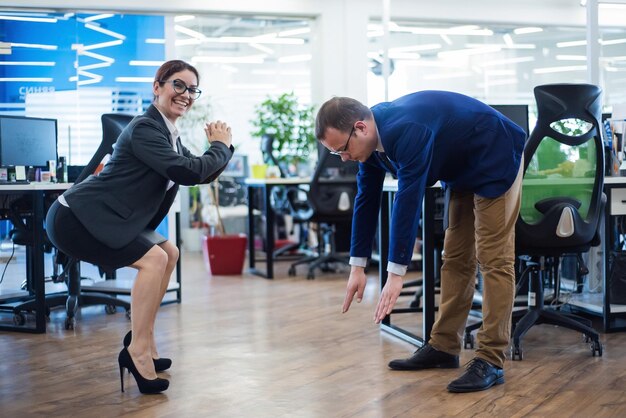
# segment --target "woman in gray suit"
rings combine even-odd
[[[171,360],[159,357],[154,338],[154,326],[156,315],[179,256],[178,248],[154,230],[167,214],[177,192],[179,184],[191,185],[213,181],[224,170],[233,153],[231,130],[227,124],[219,121],[206,124],[205,131],[210,147],[202,156],[196,156],[183,146],[179,137],[176,122],[193,104],[200,95],[198,71],[185,61],[173,60],[165,63],[158,69],[153,84],[154,102],[143,115],[135,117],[117,138],[112,156],[99,175],[93,175],[66,191],[50,208],[46,221],[48,235],[56,247],[75,258],[110,269],[127,266],[137,269],[137,274],[131,294],[131,309],[132,331],[126,335],[118,360],[121,377],[124,367],[132,373],[142,393],[157,393],[168,389],[169,381],[158,377],[156,373],[171,367]]]

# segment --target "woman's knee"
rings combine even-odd
[[[160,272],[164,271],[167,266],[168,262],[168,256],[167,252],[157,245],[155,245],[142,257],[132,265],[140,269],[147,270],[153,270],[156,272]]]
[[[164,242],[164,243],[159,245],[165,252],[167,255],[167,262],[169,266],[175,265],[179,258],[180,254],[179,248],[175,246],[175,245],[168,241]]]

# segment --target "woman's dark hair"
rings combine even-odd
[[[195,67],[188,63],[184,61],[180,60],[171,60],[162,64],[157,71],[154,80],[162,86],[164,82],[168,80],[173,74],[186,70],[193,72],[196,76],[198,85],[199,85],[200,81],[199,73]],[[153,100],[157,100],[155,96]]]
[[[315,134],[318,140],[322,140],[328,128],[334,128],[340,131],[350,131],[355,122],[372,118],[372,113],[370,109],[358,101],[354,99],[346,97],[334,97],[324,103],[318,112],[316,119]]]

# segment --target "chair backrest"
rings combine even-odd
[[[358,164],[354,162],[340,162],[339,157],[333,155],[325,148],[320,148],[318,162],[310,186],[308,198],[314,212],[312,219],[323,222],[331,222],[351,219],[357,190],[356,175],[358,171]],[[334,168],[330,172],[334,174],[329,176],[329,168]]]
[[[280,177],[284,178],[287,177],[286,171],[280,164],[275,154],[274,144],[275,140],[273,136],[269,135],[264,135],[261,139],[260,145],[263,159],[263,162],[268,165],[272,165],[278,167],[280,173]]]
[[[601,109],[601,91],[597,86],[585,84],[554,84],[539,86],[534,89],[538,107],[538,117],[537,124],[526,143],[524,151],[525,171],[522,189],[522,204],[516,226],[516,245],[519,253],[531,255],[535,253],[552,254],[585,251],[598,236],[598,229],[603,210],[604,159],[600,125]]]
[[[103,134],[101,143],[92,157],[89,162],[81,172],[75,182],[75,183],[79,183],[90,175],[95,173],[98,167],[105,157],[107,155],[111,155],[113,151],[113,146],[122,131],[130,122],[134,117],[133,115],[114,113],[108,113],[101,116]]]

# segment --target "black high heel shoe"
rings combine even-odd
[[[161,358],[157,359],[153,359],[155,370],[156,372],[160,372],[166,370],[170,368],[172,364],[172,360],[168,358]],[[123,342],[123,346],[127,349],[132,340],[132,330],[125,335]]]
[[[124,392],[124,388],[123,369],[126,368],[134,377],[141,393],[146,394],[153,394],[165,391],[169,386],[169,380],[158,378],[151,380],[144,378],[138,371],[127,349],[123,348],[119,354],[118,359],[120,373],[121,391]]]

